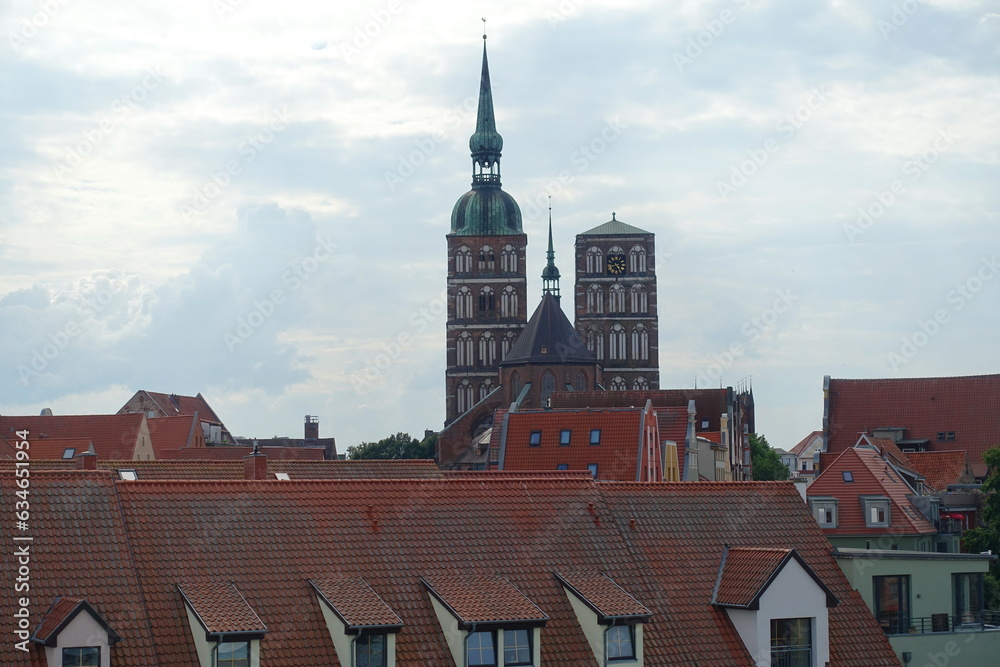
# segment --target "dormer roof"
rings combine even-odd
[[[804,561],[794,549],[741,547],[731,548],[727,546],[724,550],[718,573],[718,577],[712,601],[712,605],[755,610],[759,608],[760,599],[790,561],[795,560],[825,593],[828,607],[836,606],[839,601],[829,588]]]
[[[107,632],[109,645],[113,645],[121,639],[102,616],[85,600],[77,597],[66,596],[57,598],[44,616],[41,622],[32,635],[32,641],[50,647],[56,646],[58,636],[63,629],[72,622],[75,617],[82,612],[88,614]]]

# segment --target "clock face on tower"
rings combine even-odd
[[[619,254],[612,254],[607,257],[607,269],[609,274],[614,275],[619,275],[624,274],[626,266],[625,257],[623,254]]]

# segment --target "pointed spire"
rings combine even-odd
[[[552,228],[552,219],[551,196],[549,196],[549,218],[548,241],[548,248],[546,253],[547,263],[542,273],[543,285],[543,296],[546,294],[552,294],[557,300],[560,299],[560,289],[559,285],[560,273],[554,262],[554,254]]]
[[[496,130],[493,102],[486,47],[486,33],[483,37],[484,41],[482,68],[476,131],[470,138],[470,148],[474,163],[474,172],[473,185],[490,184],[499,185],[499,161],[503,145],[502,137]]]

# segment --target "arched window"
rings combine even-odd
[[[518,257],[516,249],[512,245],[508,244],[504,248],[501,254],[501,269],[503,272],[516,273],[518,269]]]
[[[547,370],[542,376],[541,385],[541,392],[540,397],[542,406],[546,406],[552,394],[555,390],[555,377],[552,372]]]
[[[633,382],[632,390],[648,390],[650,387],[648,380],[643,376],[638,376]]]
[[[481,401],[487,397],[494,389],[494,382],[490,379],[484,379],[480,385],[479,394],[479,400]]]
[[[482,313],[492,313],[495,309],[495,293],[488,285],[480,290],[479,301],[479,311]]]
[[[459,288],[456,297],[456,318],[460,319],[472,317],[472,292],[466,285]]]
[[[456,362],[458,366],[469,366],[473,365],[473,339],[470,333],[466,331],[461,333],[456,340]]]
[[[478,265],[478,270],[494,270],[495,266],[495,255],[493,249],[488,245],[484,245],[479,252]]]
[[[509,331],[504,334],[502,341],[502,359],[506,359],[507,355],[514,344],[516,340],[516,335],[513,331]]]
[[[510,382],[512,391],[511,395],[515,398],[519,395],[523,387],[523,382],[518,372],[514,370],[510,377]]]
[[[455,272],[459,274],[465,274],[471,272],[472,268],[472,252],[468,247],[463,245],[456,251],[455,260]]]
[[[592,352],[598,360],[603,360],[604,356],[604,333],[602,328],[598,326],[589,326],[586,332],[586,343],[588,350]]]
[[[649,337],[647,328],[642,324],[637,324],[632,331],[632,353],[634,360],[649,360]]]
[[[488,331],[482,334],[479,339],[479,357],[480,365],[485,366],[493,366],[496,362],[496,340],[492,333]]]
[[[621,376],[617,376],[610,382],[610,391],[625,391],[627,387],[626,381]]]
[[[587,376],[582,370],[578,372],[574,386],[575,390],[580,391],[587,391]]]
[[[631,312],[635,314],[644,314],[648,312],[648,295],[645,286],[641,285],[635,285],[630,289]]]
[[[589,287],[586,294],[587,302],[587,313],[592,314],[599,314],[603,313],[604,305],[604,293],[603,289],[600,285],[594,284]]]
[[[626,333],[624,327],[620,324],[616,324],[611,327],[609,334],[609,359],[616,360],[622,360],[626,358]]]
[[[586,253],[586,274],[599,274],[603,272],[603,253],[597,246],[591,246]]]
[[[619,283],[614,283],[609,290],[609,313],[625,313],[625,287]]]
[[[503,289],[501,296],[501,317],[516,317],[518,313],[518,295],[516,290],[513,286],[509,285]]]
[[[630,250],[629,257],[629,273],[646,273],[646,251],[642,246],[636,245]]]
[[[473,404],[473,387],[468,379],[464,379],[458,384],[457,391],[457,410],[459,414],[463,414],[471,408]]]

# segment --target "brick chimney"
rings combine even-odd
[[[315,440],[319,438],[319,424],[318,417],[310,415],[305,415],[304,434],[304,439],[309,440]]]
[[[85,452],[77,456],[76,466],[78,470],[97,470],[97,455],[94,453]]]
[[[264,480],[267,476],[267,456],[261,453],[258,447],[255,443],[253,451],[250,455],[243,457],[244,465],[244,478],[247,480]]]

